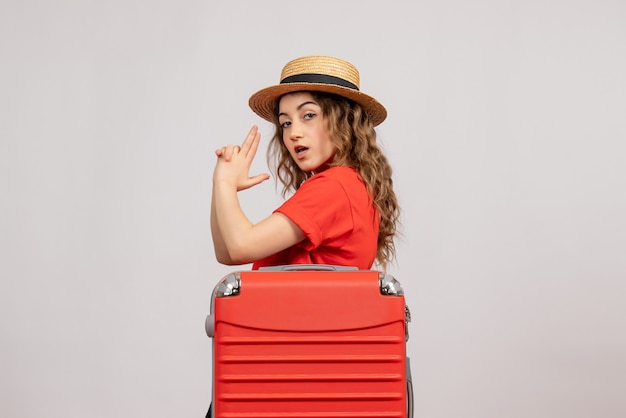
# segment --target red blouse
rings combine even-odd
[[[274,211],[283,214],[300,227],[306,237],[303,241],[287,249],[253,263],[253,271],[260,267],[290,264],[327,264],[345,266],[354,266],[364,270],[371,268],[376,256],[379,221],[378,214],[364,184],[360,179],[355,169],[342,166],[330,168],[306,180],[290,199]]]

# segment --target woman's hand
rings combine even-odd
[[[213,175],[213,182],[225,182],[235,187],[237,191],[246,189],[261,183],[269,178],[269,174],[265,173],[250,177],[249,174],[250,167],[257,151],[260,140],[260,134],[257,126],[253,126],[246,137],[241,146],[235,145],[227,145],[215,151],[218,158]]]
[[[248,218],[241,208],[237,192],[256,185],[268,179],[268,173],[249,177],[249,170],[258,148],[260,137],[257,126],[253,126],[241,146],[229,145],[216,150],[217,162],[214,172],[211,205],[211,229],[216,257],[220,263],[234,265],[250,263],[295,245],[305,238],[304,232],[292,221],[282,213],[275,213],[254,225]]]

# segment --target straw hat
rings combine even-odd
[[[281,96],[287,93],[299,91],[315,91],[333,93],[347,98],[361,105],[368,115],[375,126],[383,122],[387,115],[386,108],[374,98],[359,91],[359,72],[351,63],[337,58],[326,56],[305,56],[288,62],[283,68],[280,79],[280,84],[265,88],[253,94],[249,100],[249,105],[255,113],[268,121],[272,121],[276,105]]]

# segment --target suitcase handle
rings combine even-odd
[[[289,264],[291,265],[268,266],[259,268],[259,271],[354,271],[359,268],[350,266],[342,266],[322,264]]]
[[[410,361],[410,357],[406,357],[406,378],[407,390],[406,407],[407,411],[406,418],[414,418],[414,396],[412,380]]]

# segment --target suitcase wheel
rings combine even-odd
[[[208,336],[208,337],[213,338],[214,336],[214,321],[212,313],[211,315],[207,315],[205,322],[205,329]]]

